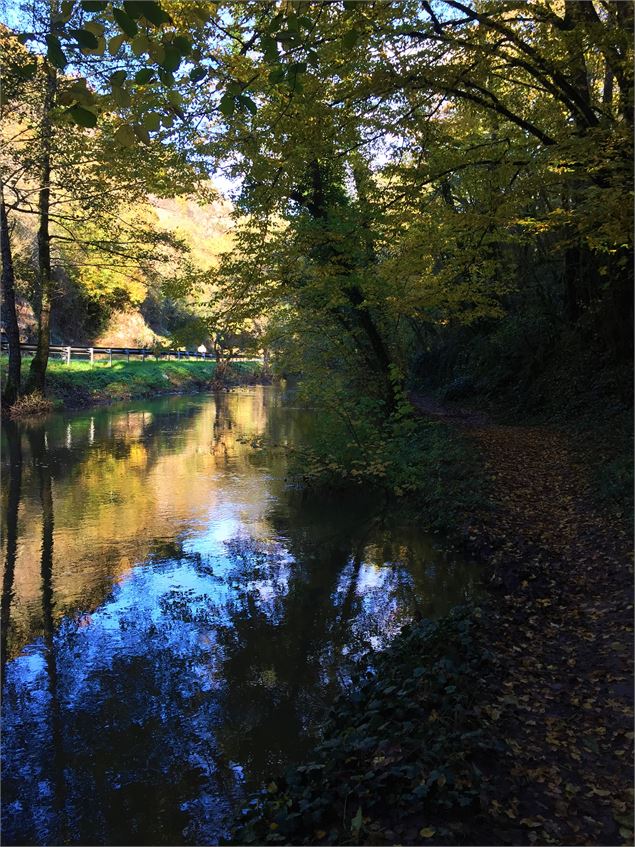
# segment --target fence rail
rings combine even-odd
[[[115,356],[125,356],[128,362],[131,357],[138,356],[143,362],[147,358],[154,357],[157,361],[161,359],[190,360],[210,360],[214,361],[216,357],[213,353],[183,350],[156,350],[145,348],[119,347],[83,347],[51,345],[48,353],[61,355],[66,364],[70,364],[72,356],[79,357],[87,357],[92,364],[99,357],[107,356],[110,365]],[[263,356],[249,356],[243,354],[231,357],[231,361],[238,361],[263,362]],[[37,351],[36,345],[26,344],[20,344],[20,351],[26,353]],[[0,349],[4,351],[8,350],[8,342],[5,338],[0,343]]]

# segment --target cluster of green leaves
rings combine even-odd
[[[396,409],[386,417],[380,400],[367,396],[335,396],[325,388],[306,393],[315,382],[306,383],[301,392],[308,407],[319,409],[320,414],[305,446],[292,450],[291,472],[297,483],[304,485],[311,492],[326,496],[335,491],[357,487],[370,488],[397,499],[400,510],[406,510],[429,528],[438,531],[452,532],[465,521],[466,516],[487,505],[487,488],[484,475],[468,439],[448,425],[417,417],[395,374]]]
[[[487,700],[484,680],[493,658],[478,644],[479,610],[461,607],[439,623],[426,622],[407,627],[384,653],[367,657],[360,665],[360,677],[367,679],[335,700],[312,760],[290,770],[284,775],[272,774],[271,782],[251,801],[230,843],[253,844],[427,843],[455,843],[475,831],[475,819],[480,815],[480,762],[496,753],[497,743],[487,736],[487,716],[474,706]]]

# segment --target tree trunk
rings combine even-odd
[[[49,217],[50,195],[52,112],[55,102],[57,83],[57,71],[45,60],[46,83],[41,128],[42,153],[39,197],[38,261],[40,304],[38,318],[37,350],[31,363],[27,387],[27,391],[45,393],[46,371],[49,357],[52,284],[50,242],[50,222]]]
[[[6,331],[9,347],[9,359],[6,384],[3,395],[3,402],[10,406],[14,403],[20,393],[21,373],[21,363],[20,342],[15,299],[15,283],[12,252],[9,234],[8,220],[3,191],[3,186],[0,181],[0,251],[2,259],[2,278],[3,312],[6,324]]]

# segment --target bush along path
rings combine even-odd
[[[607,845],[632,843],[633,644],[632,557],[622,518],[601,513],[595,505],[583,462],[560,433],[538,427],[495,426],[480,414],[446,409],[427,397],[413,397],[414,404],[426,416],[463,427],[491,476],[493,510],[470,518],[464,531],[468,551],[484,560],[493,594],[480,608],[461,608],[438,624],[420,623],[406,630],[374,663],[374,672],[353,694],[344,694],[335,702],[313,760],[274,780],[251,801],[232,843],[349,844],[568,844]]]

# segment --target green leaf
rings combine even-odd
[[[127,124],[123,124],[115,131],[114,139],[117,144],[122,147],[128,147],[136,145],[136,136],[132,127]]]
[[[97,21],[89,21],[84,25],[84,29],[92,33],[98,38],[103,36],[105,31],[105,26],[101,23]]]
[[[193,69],[190,73],[190,80],[193,82],[197,82],[204,78],[207,74],[207,70],[202,67],[198,67]]]
[[[98,39],[93,33],[83,29],[72,29],[69,33],[77,42],[80,47],[90,49],[96,49],[98,45]]]
[[[113,86],[112,91],[113,98],[118,105],[123,108],[128,108],[131,104],[131,96],[129,91],[123,87]]]
[[[125,11],[131,18],[136,20],[143,16],[143,7],[144,3],[137,0],[124,0],[124,3],[123,3]]]
[[[355,816],[351,821],[351,832],[358,833],[361,829],[363,821],[362,809],[360,805]]]
[[[158,64],[162,64],[165,57],[165,49],[163,45],[159,43],[155,42],[151,42],[149,50],[149,54],[151,59]]]
[[[97,125],[97,116],[94,112],[76,104],[69,109],[67,113],[73,122],[83,127],[91,128]]]
[[[169,45],[165,47],[165,56],[161,64],[164,69],[170,72],[177,70],[181,63],[182,58],[180,53]]]
[[[24,32],[26,33],[20,33],[18,36],[18,41],[19,43],[24,45],[26,42],[35,38],[35,35],[32,33],[28,33]]]
[[[165,68],[159,68],[159,77],[161,81],[165,86],[169,87],[174,85],[175,80],[174,76],[171,72],[164,69]]]
[[[232,79],[227,85],[226,88],[227,93],[234,95],[239,95],[242,91],[242,84]]]
[[[270,35],[265,34],[261,37],[260,46],[266,61],[272,63],[278,63],[278,52],[277,41]]]
[[[19,68],[16,72],[17,76],[24,80],[32,79],[34,77],[37,70],[37,63],[29,63]]]
[[[154,25],[159,28],[161,25],[173,23],[171,17],[160,7],[158,3],[149,0],[145,1],[142,3],[135,3],[141,8],[143,16]]]
[[[150,137],[148,131],[145,127],[141,125],[135,124],[133,128],[136,135],[143,143],[148,144],[150,143]]]
[[[174,119],[172,115],[168,114],[163,114],[161,117],[161,122],[163,126],[168,128],[172,127],[174,123]]]
[[[219,108],[222,114],[226,117],[230,117],[233,115],[235,108],[235,99],[231,94],[225,93],[222,97],[219,103]]]
[[[60,13],[56,17],[59,22],[65,23],[69,21],[73,14],[74,0],[63,0],[62,4],[61,2]]]
[[[176,107],[180,107],[182,103],[182,98],[179,92],[175,90],[172,90],[167,93],[167,99],[170,104]]]
[[[58,37],[53,35],[47,35],[45,39],[47,46],[47,56],[50,62],[58,69],[64,69],[67,63],[66,57],[61,48],[60,42]]]
[[[282,65],[270,71],[268,79],[271,84],[278,84],[284,80],[286,73],[285,69]]]
[[[132,51],[135,56],[139,57],[145,52],[149,52],[151,43],[147,36],[143,33],[136,36],[133,40],[131,44]]]
[[[305,73],[307,66],[305,62],[300,62],[296,63],[289,64],[289,73],[297,75]]]
[[[108,47],[111,56],[115,56],[121,47],[123,42],[125,38],[125,35],[119,35],[110,39]]]
[[[138,71],[135,75],[135,82],[140,85],[145,85],[151,82],[155,77],[153,69],[149,68],[145,68]]]
[[[358,41],[360,37],[360,33],[355,29],[347,31],[342,38],[342,44],[344,48],[348,50],[354,47]]]
[[[155,112],[151,112],[144,115],[143,120],[143,126],[149,131],[156,131],[160,129],[161,124],[160,115]]]
[[[121,9],[117,8],[113,8],[112,13],[115,20],[120,29],[131,38],[137,35],[138,29],[137,24]]]
[[[186,56],[190,54],[192,50],[192,45],[189,39],[183,36],[176,36],[171,43],[174,48],[182,55],[180,56]]]
[[[121,86],[127,78],[127,73],[123,70],[118,70],[112,74],[109,78],[112,86]]]
[[[81,6],[85,11],[90,12],[99,12],[104,11],[107,7],[108,3],[103,0],[81,0]]]
[[[248,96],[244,94],[238,95],[238,99],[242,105],[248,109],[252,114],[256,114],[258,108],[255,102]]]

